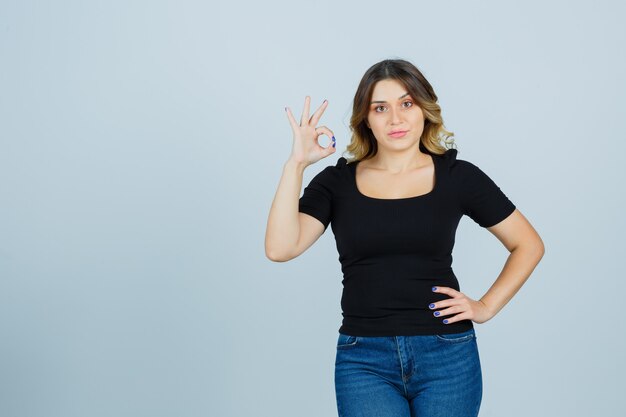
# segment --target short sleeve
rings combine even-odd
[[[324,226],[325,231],[331,221],[332,207],[332,191],[333,179],[331,174],[332,166],[329,166],[314,176],[304,190],[303,194],[299,200],[299,211],[311,215],[320,221]]]
[[[516,208],[516,207],[495,182],[483,171],[475,165],[467,161],[458,161],[463,162],[463,166],[461,183],[460,198],[461,207],[464,214],[468,216],[482,227],[487,228],[497,224],[509,216]]]

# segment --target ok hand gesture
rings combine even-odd
[[[325,126],[316,127],[317,124],[328,104],[326,99],[309,119],[310,97],[306,95],[304,110],[299,124],[297,123],[288,107],[285,108],[290,123],[293,131],[293,139],[292,152],[290,159],[308,166],[335,152],[335,142],[334,133]],[[325,148],[319,145],[318,138],[321,134],[325,134],[330,138],[332,138],[332,142]]]

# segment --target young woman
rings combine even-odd
[[[384,60],[367,70],[355,94],[351,123],[352,137],[347,149],[353,156],[350,161],[341,156],[335,165],[328,165],[313,178],[299,198],[304,168],[336,152],[334,133],[325,126],[316,127],[328,104],[327,100],[309,117],[310,99],[307,95],[300,122],[285,108],[294,134],[291,156],[284,166],[282,177],[269,214],[265,244],[266,256],[273,261],[284,262],[299,256],[319,238],[331,223],[343,272],[342,321],[337,340],[335,370],[335,388],[339,416],[406,417],[466,417],[478,415],[482,396],[482,373],[473,323],[484,323],[496,315],[524,284],[544,254],[543,242],[533,227],[490,177],[475,164],[457,158],[457,149],[445,147],[441,144],[454,145],[453,134],[445,129],[438,100],[430,84],[415,66],[404,60]],[[451,266],[456,229],[464,214],[497,237],[510,253],[502,271],[488,291],[477,301],[463,294]],[[322,133],[333,139],[325,149],[316,142]]]

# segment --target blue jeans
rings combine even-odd
[[[339,417],[478,417],[482,394],[482,373],[474,328],[460,333],[428,335],[376,337],[352,336],[338,333],[335,368],[335,386],[337,406]]]

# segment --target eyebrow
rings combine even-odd
[[[370,104],[379,103],[388,103],[385,101],[371,101]],[[407,93],[404,94],[397,99],[400,100],[405,97],[409,95],[408,91]]]

